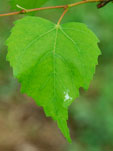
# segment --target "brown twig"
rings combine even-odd
[[[23,10],[16,12],[7,13],[3,14],[0,14],[0,17],[6,16],[10,16],[14,15],[23,14],[31,12],[43,10],[52,9],[61,8],[65,8],[65,5],[60,5],[62,6],[55,6],[45,7],[32,9]]]
[[[88,3],[100,2],[104,0],[82,0],[82,1],[71,4],[67,5],[70,7],[72,7],[83,4]]]
[[[108,3],[113,2],[113,0],[105,0],[101,2],[97,5],[97,8],[101,8],[108,4]]]
[[[59,6],[54,6],[46,7],[38,8],[23,10],[15,12],[8,13],[2,14],[0,14],[0,17],[6,16],[10,16],[14,15],[23,14],[36,11],[45,10],[50,9],[63,8],[65,9],[67,6],[67,5],[63,5]],[[71,4],[68,4],[68,8],[69,7],[73,7],[78,5],[88,3],[97,2],[104,1],[102,0],[85,0]]]

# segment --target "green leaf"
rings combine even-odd
[[[79,88],[82,87],[85,89],[87,89],[95,71],[95,67],[97,63],[98,55],[101,53],[97,45],[98,39],[84,24],[72,22],[61,25],[56,25],[49,21],[38,17],[29,17],[31,16],[16,21],[14,28],[12,29],[12,33],[7,42],[8,48],[8,53],[7,58],[10,62],[10,64],[13,68],[14,72],[14,76],[17,77],[22,86],[21,91],[31,97],[36,101],[37,105],[42,106],[47,116],[51,116],[57,123],[62,132],[69,142],[71,141],[67,124],[68,116],[68,107],[79,95]]]
[[[26,9],[30,9],[37,8],[41,7],[42,5],[48,1],[49,0],[10,0],[11,8],[14,9],[19,10],[21,9],[16,6],[17,5],[18,5]],[[33,15],[33,14],[37,12],[32,12],[27,14]]]

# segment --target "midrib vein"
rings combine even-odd
[[[53,71],[54,69],[53,76],[53,97],[55,100],[55,90],[56,78],[55,80],[56,76],[56,61],[55,57],[56,51],[56,46],[58,33],[58,29],[57,27],[56,32],[54,44],[53,51]]]

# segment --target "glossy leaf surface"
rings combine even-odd
[[[14,75],[19,81],[21,84],[21,91],[34,99],[39,106],[42,106],[47,116],[51,116],[55,120],[57,121],[58,126],[68,141],[71,141],[69,132],[67,124],[68,114],[68,107],[79,95],[79,88],[82,87],[87,90],[94,73],[100,51],[97,45],[98,41],[97,37],[83,24],[79,23],[72,22],[60,25],[60,26],[56,25],[49,21],[38,17],[32,17],[28,16],[15,22],[15,25],[9,38],[7,42],[8,48],[8,53],[7,58],[10,62],[10,65],[13,67]]]

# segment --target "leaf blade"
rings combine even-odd
[[[13,28],[12,33],[7,42],[8,48],[8,52],[7,59],[9,60],[14,72],[14,76],[17,77],[22,86],[21,89],[23,93],[26,93],[35,100],[37,104],[43,107],[46,114],[46,116],[51,116],[57,123],[62,132],[69,142],[71,141],[66,121],[68,120],[68,108],[75,98],[79,97],[79,88],[82,87],[87,89],[95,71],[95,67],[97,63],[98,56],[100,55],[100,51],[97,45],[98,41],[97,37],[83,24],[79,23],[68,23],[58,26],[47,20],[37,17],[32,17],[28,16],[30,17],[25,17],[15,23],[15,27]]]

